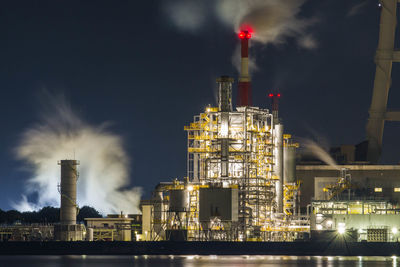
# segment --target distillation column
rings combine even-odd
[[[378,163],[381,154],[384,125],[385,120],[400,121],[400,112],[387,112],[387,104],[389,91],[391,84],[391,78],[392,62],[400,62],[400,55],[398,51],[394,51],[395,34],[397,21],[396,11],[397,9],[398,0],[381,0],[380,3],[381,8],[380,27],[379,42],[375,57],[376,69],[372,99],[369,111],[369,117],[366,129],[367,134],[368,146],[367,160],[373,163]]]
[[[279,213],[283,213],[283,170],[284,168],[283,163],[284,165],[283,158],[283,130],[284,132],[283,124],[279,123],[275,125],[274,134],[275,138],[274,143],[275,146],[274,151],[275,162],[274,163],[274,173],[278,178],[277,182],[276,183],[276,194],[277,212]]]
[[[284,128],[283,125],[280,121],[279,116],[279,98],[281,97],[280,93],[276,94],[269,93],[269,97],[272,102],[272,112],[274,124],[274,166],[273,168],[274,174],[278,179],[275,185],[276,194],[277,212],[279,213],[283,213],[283,196],[284,174],[284,170],[283,137]]]

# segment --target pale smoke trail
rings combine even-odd
[[[16,149],[17,158],[23,160],[31,167],[32,176],[27,182],[26,194],[37,193],[38,197],[37,202],[33,203],[29,202],[24,194],[20,202],[13,204],[14,208],[23,211],[37,209],[47,205],[59,206],[60,198],[57,188],[60,178],[60,167],[56,162],[63,159],[76,159],[80,161],[77,197],[79,206],[87,205],[92,206],[104,214],[111,213],[118,213],[122,210],[126,213],[138,213],[141,192],[140,188],[126,188],[129,184],[129,162],[128,157],[124,149],[121,137],[110,132],[105,125],[95,126],[90,125],[79,119],[70,106],[61,98],[56,99],[52,98],[49,102],[51,107],[47,112],[43,114],[41,122],[35,125],[23,133],[22,138]]]
[[[339,166],[337,164],[334,159],[330,156],[328,152],[315,142],[311,140],[307,139],[306,139],[302,141],[301,140],[301,144],[304,148],[306,153],[314,156],[320,160],[328,165],[340,170]]]

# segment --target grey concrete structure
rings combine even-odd
[[[61,183],[60,192],[61,196],[60,219],[60,223],[63,225],[71,225],[76,224],[77,208],[76,200],[77,182],[78,177],[77,166],[80,163],[76,160],[61,160],[59,164],[61,165]]]
[[[238,190],[231,188],[200,188],[200,208],[199,217],[200,221],[210,221],[211,218],[217,217],[224,221],[238,221]]]
[[[61,167],[61,182],[59,190],[61,196],[60,217],[60,224],[56,225],[54,229],[55,236],[55,240],[68,241],[78,241],[83,239],[83,226],[76,224],[77,211],[78,207],[76,202],[77,196],[77,182],[78,176],[77,165],[79,165],[79,161],[75,160],[62,160],[58,163]]]

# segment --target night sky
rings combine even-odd
[[[15,159],[14,150],[23,131],[37,121],[43,90],[56,94],[64,93],[83,120],[95,125],[111,121],[110,130],[122,136],[131,162],[131,185],[144,187],[145,198],[158,182],[184,177],[186,173],[186,134],[182,128],[209,104],[215,105],[216,86],[215,79],[221,75],[230,75],[237,79],[237,72],[230,62],[238,40],[232,29],[212,19],[198,31],[189,33],[180,31],[170,23],[163,8],[164,1],[9,1],[0,2],[0,113],[2,125],[0,133],[0,209],[11,209],[10,202],[19,199],[30,173],[23,169],[24,163]],[[359,143],[364,140],[375,71],[373,59],[378,40],[379,18],[378,0],[370,0],[354,12],[349,12],[362,0],[309,0],[303,7],[301,16],[317,18],[318,22],[309,27],[319,46],[310,50],[299,47],[293,38],[278,46],[257,46],[250,57],[255,55],[259,71],[253,72],[253,105],[267,108],[270,104],[266,94],[274,90],[282,94],[280,112],[285,124],[286,131],[297,137],[312,138],[334,145]],[[399,163],[400,140],[396,137],[400,132],[399,124],[386,122],[382,163]],[[399,65],[393,65],[393,83],[388,102],[388,108],[400,107],[400,92]]]

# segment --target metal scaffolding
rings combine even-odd
[[[297,215],[296,207],[299,185],[295,178],[295,157],[287,164],[294,168],[284,181],[284,151],[288,150],[290,156],[294,157],[297,144],[291,144],[290,135],[283,135],[283,124],[269,110],[256,107],[243,106],[233,110],[231,100],[233,78],[222,77],[217,80],[219,87],[219,96],[218,107],[207,106],[202,114],[195,115],[192,123],[184,128],[187,132],[187,176],[183,182],[176,180],[172,182],[159,184],[154,193],[151,211],[152,225],[150,240],[161,240],[165,239],[203,241],[215,240],[226,241],[293,241],[299,232],[308,232],[307,220]]]

